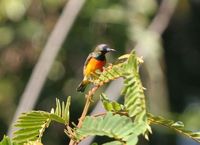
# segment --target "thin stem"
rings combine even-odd
[[[90,105],[92,101],[92,98],[95,93],[100,86],[100,85],[93,87],[92,90],[88,91],[90,92],[84,96],[86,96],[86,102],[81,116],[78,123],[77,127],[80,128],[81,127],[84,120],[88,112]],[[71,138],[69,145],[75,145],[78,143],[72,139]]]
[[[94,117],[105,116],[107,112],[103,112],[101,113],[93,114],[92,116]],[[125,112],[113,112],[113,114],[117,114],[124,115],[129,117],[128,114],[128,112],[123,111]]]
[[[82,125],[82,123],[86,116],[88,112],[90,104],[92,100],[92,98],[93,96],[96,91],[100,86],[95,86],[91,91],[90,90],[88,94],[86,94],[86,101],[84,109],[81,116],[79,120],[79,122],[77,126],[79,129]]]
[[[102,112],[102,113],[93,114],[92,116],[94,117],[105,116],[106,114],[106,112]]]

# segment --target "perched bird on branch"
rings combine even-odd
[[[101,44],[99,45],[95,48],[93,52],[90,53],[86,60],[84,64],[83,73],[83,77],[84,77],[83,79],[77,88],[77,91],[80,92],[84,92],[84,91],[86,87],[90,82],[89,79],[95,72],[97,70],[103,71],[103,68],[106,63],[106,58],[105,54],[112,51],[115,51],[115,49],[113,49],[109,48],[106,44]]]

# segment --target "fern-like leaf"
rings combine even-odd
[[[188,137],[200,143],[200,132],[195,132],[187,130],[184,128],[184,124],[180,121],[175,122],[175,121],[167,119],[163,117],[159,116],[155,116],[149,113],[148,115],[148,119],[151,125],[152,124],[158,124],[169,128],[174,130],[179,133]]]
[[[124,107],[123,105],[118,103],[119,102],[114,101],[110,101],[107,96],[103,93],[100,95],[101,101],[102,102],[104,107],[107,111],[111,111],[116,112],[121,111],[125,108]]]
[[[31,112],[22,114],[19,118],[16,124],[14,125],[19,128],[21,128],[15,132],[14,135],[13,141],[19,144],[22,144],[29,141],[40,140],[43,134],[43,133],[47,127],[48,127],[51,120],[50,119],[50,115],[48,112],[38,111],[33,111]]]
[[[139,116],[139,114],[144,115],[146,114],[146,110],[145,97],[143,87],[140,79],[139,72],[139,63],[137,58],[135,54],[132,54],[129,58],[127,62],[124,66],[124,84],[125,86],[122,92],[123,95],[125,95],[125,106],[128,111],[130,117],[138,116],[135,118],[144,118]]]
[[[131,118],[130,118],[126,116],[122,116],[118,115],[119,114],[114,115],[110,112],[109,112],[104,116],[93,117],[87,116],[83,122],[82,127],[76,130],[77,140],[79,140],[88,136],[98,135],[101,136],[106,136],[119,140],[123,143],[125,143],[128,145],[134,145],[137,143],[138,139],[138,135],[140,135],[143,128],[142,124],[138,123],[137,124],[132,122]]]
[[[14,134],[14,136],[13,141],[18,144],[30,143],[30,141],[37,141],[39,144],[41,141],[41,137],[42,137],[45,130],[49,125],[52,120],[66,125],[67,124],[69,123],[69,115],[70,97],[68,97],[66,105],[65,104],[63,101],[61,105],[60,101],[57,99],[56,100],[56,107],[55,112],[53,108],[51,111],[51,113],[43,111],[32,111],[27,113],[23,113],[19,118],[16,123],[15,126],[19,128]]]
[[[122,93],[125,97],[125,100],[124,105],[126,110],[127,110],[130,117],[134,117],[134,122],[139,123],[143,123],[143,127],[144,127],[142,132],[145,136],[147,139],[148,137],[146,133],[148,129],[149,132],[151,132],[151,129],[147,121],[147,117],[146,106],[145,100],[144,89],[141,82],[139,72],[139,65],[142,61],[141,59],[137,57],[135,53],[133,52],[129,57],[127,61],[123,66],[123,70],[124,83],[124,87]]]

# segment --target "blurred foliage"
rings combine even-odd
[[[1,8],[0,15],[0,20],[2,21],[6,21],[4,20],[8,19],[12,21],[18,21],[25,15],[26,11],[29,6],[31,1],[29,0],[1,0],[0,3]]]
[[[146,28],[156,11],[157,5],[160,1],[149,0],[151,1],[139,0],[128,1],[118,0],[113,1],[101,0],[91,0],[86,2],[61,51],[58,56],[53,68],[43,89],[36,107],[45,110],[49,110],[53,103],[55,96],[62,96],[61,99],[64,100],[64,96],[78,96],[71,99],[80,107],[71,108],[75,112],[72,118],[75,122],[80,114],[80,108],[82,108],[84,98],[74,90],[79,82],[81,78],[83,63],[88,54],[95,45],[99,43],[107,43],[113,48],[117,49],[118,53],[113,56],[109,56],[109,61],[111,61],[126,50],[123,48],[131,48],[135,43],[135,39],[139,38],[143,42],[143,29]],[[31,72],[46,41],[48,36],[52,29],[62,10],[63,6],[67,1],[63,0],[0,0],[0,94],[0,140],[6,132],[21,95],[30,76]],[[180,1],[174,17],[163,37],[165,55],[166,65],[162,67],[166,72],[170,96],[171,110],[177,112],[183,112],[186,106],[194,102],[200,102],[200,94],[199,90],[200,84],[200,69],[199,64],[200,60],[199,36],[200,30],[199,28],[200,24],[200,2],[196,0],[184,0]],[[64,144],[58,138],[63,138],[62,130],[58,127],[52,126],[51,131],[45,136],[48,136],[46,140],[50,145],[59,144]],[[192,113],[188,113],[188,119],[197,120]],[[54,136],[54,130],[59,130],[58,134]],[[150,43],[152,34],[148,35],[151,37],[146,38]],[[151,142],[156,145],[157,140]],[[132,16],[136,12],[140,14]]]
[[[180,119],[184,121],[185,123],[185,127],[192,130],[197,130],[195,129],[200,128],[199,120],[200,116],[200,104],[198,103],[191,103],[180,116]]]

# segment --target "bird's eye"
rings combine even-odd
[[[102,50],[100,51],[106,51],[106,48],[104,47],[100,49]]]
[[[108,47],[109,46],[105,45],[101,48],[101,51],[105,51],[106,52]]]
[[[101,52],[105,52],[106,54],[108,46],[105,44],[101,44],[99,45],[98,45],[96,50]]]

